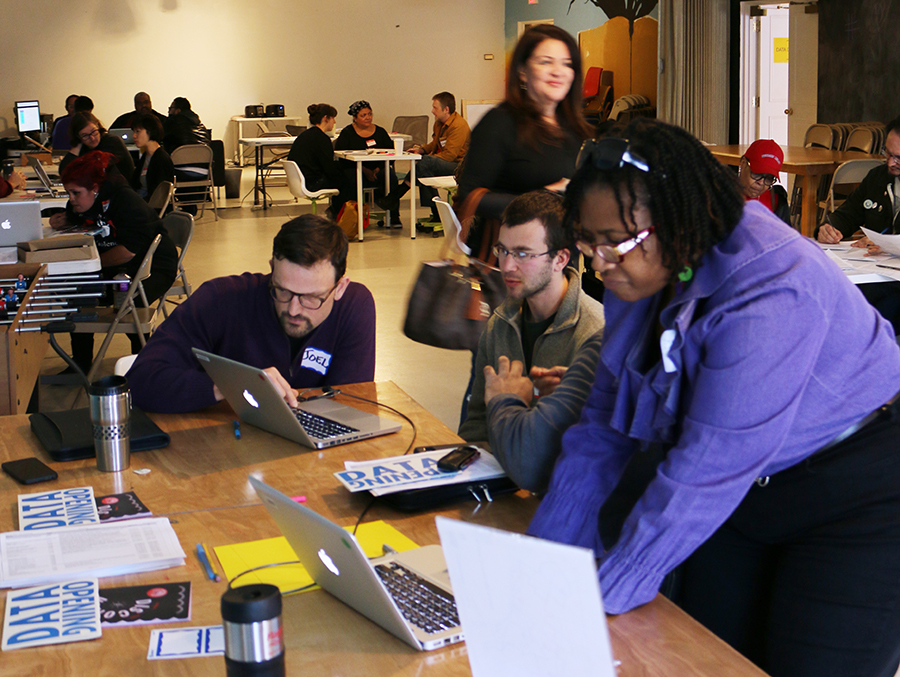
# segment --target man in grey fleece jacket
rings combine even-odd
[[[568,241],[562,223],[564,214],[560,197],[545,191],[536,191],[517,197],[506,209],[495,250],[508,292],[508,298],[494,312],[481,336],[475,362],[473,387],[466,420],[460,427],[459,435],[468,441],[488,441],[490,425],[485,392],[486,377],[499,370],[501,357],[522,363],[524,373],[531,377],[536,395],[544,398],[553,392],[584,343],[601,332],[604,324],[602,305],[582,292],[578,274],[567,266],[569,259]],[[509,473],[513,457],[498,457]],[[516,453],[527,456],[537,451],[520,448]]]

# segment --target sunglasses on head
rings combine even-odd
[[[650,173],[650,168],[647,162],[637,154],[632,152],[629,140],[617,137],[608,137],[597,140],[591,139],[584,141],[576,161],[576,169],[579,169],[589,161],[594,168],[601,170],[611,170],[621,168],[626,164],[646,173]]]

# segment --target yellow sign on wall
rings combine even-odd
[[[774,63],[788,63],[789,59],[789,38],[774,38],[774,50],[773,48],[774,56]]]

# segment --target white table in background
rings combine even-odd
[[[246,123],[254,123],[261,124],[275,121],[282,122],[286,124],[295,124],[300,125],[304,124],[302,117],[291,116],[275,117],[255,117],[233,116],[231,120],[235,127],[235,138],[239,139],[252,137],[245,136],[243,125]],[[243,168],[244,162],[243,149],[239,141],[237,144],[238,166]]]
[[[394,150],[379,149],[372,151],[335,151],[335,157],[356,162],[357,205],[363,205],[363,193],[362,166],[364,162],[385,162],[385,186],[386,194],[390,193],[390,161],[410,161],[410,171],[409,178],[411,186],[415,186],[415,180],[416,162],[421,158],[420,154],[406,153],[397,154]],[[408,191],[410,212],[409,217],[411,240],[416,238],[416,221],[415,190]],[[363,209],[358,209],[358,241],[363,242]],[[389,224],[390,215],[386,212],[385,219],[385,227]]]
[[[275,137],[261,137],[239,138],[239,145],[245,145],[254,149],[255,153],[254,205],[258,205],[260,191],[263,196],[263,210],[267,209],[267,198],[265,188],[265,170],[277,161],[274,159],[267,164],[262,161],[263,153],[265,148],[285,147],[289,149],[297,137],[285,136],[277,136]]]

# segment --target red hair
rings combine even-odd
[[[104,183],[108,177],[108,169],[117,162],[117,158],[112,154],[102,151],[91,151],[77,158],[67,165],[62,173],[61,179],[63,184],[73,183],[89,190]]]

